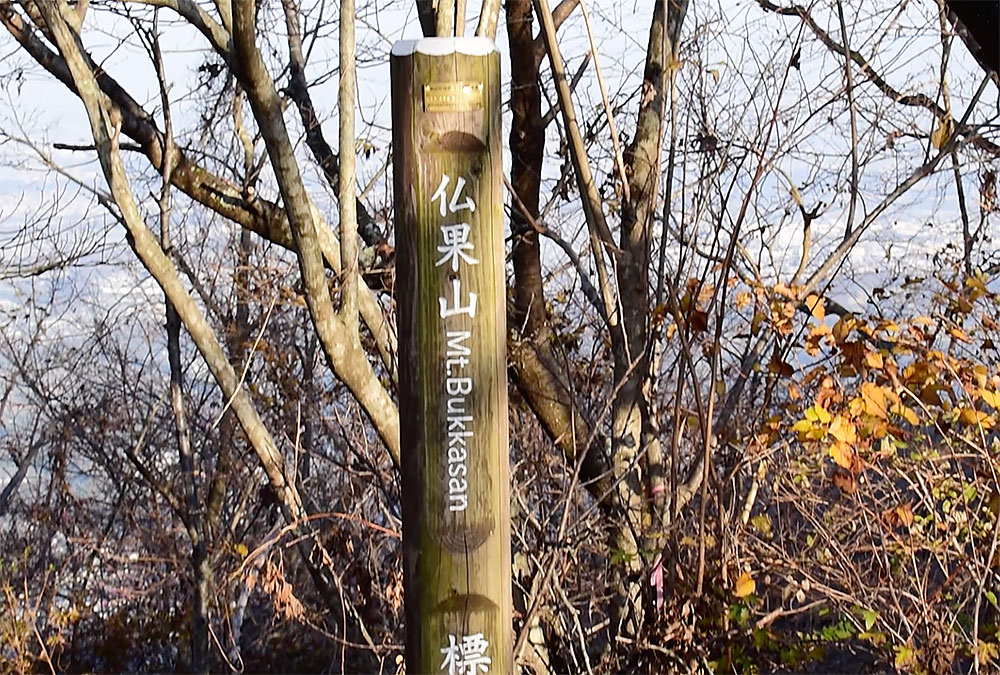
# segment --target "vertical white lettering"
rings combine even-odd
[[[437,189],[433,194],[431,200],[432,204],[436,200],[440,199],[440,203],[439,212],[442,217],[446,216],[447,213],[446,208],[446,199],[447,201],[446,190],[447,186],[450,181],[450,177],[443,173],[441,181]]]
[[[446,438],[449,512],[464,512],[468,506],[468,482],[464,477],[469,474],[467,445],[474,437],[474,418],[468,411],[467,397],[473,392],[473,378],[459,376],[470,363],[472,351],[468,344],[472,337],[472,330],[449,330],[445,320],[445,405],[447,413],[447,426],[444,432]],[[434,267],[448,266],[452,273],[450,302],[446,290],[439,298],[439,317],[444,320],[457,315],[465,315],[475,319],[477,307],[477,294],[472,292],[463,295],[461,280],[455,276],[462,264],[471,266],[480,264],[474,254],[475,246],[470,236],[472,229],[469,222],[440,224],[441,245],[437,247],[438,257]],[[477,675],[478,671],[487,672],[490,660],[482,654],[488,645],[481,635],[464,637],[460,645],[451,635],[449,648],[456,648],[457,652],[442,651],[446,656],[442,668],[463,675]],[[476,212],[476,204],[471,196],[462,196],[468,182],[464,176],[459,176],[449,194],[452,178],[443,173],[440,182],[430,199],[442,218],[460,211]],[[474,652],[482,646],[480,654]]]
[[[465,377],[459,378],[448,378],[446,381],[446,390],[449,395],[454,396],[464,396],[470,393],[472,389],[472,382],[471,378]]]
[[[447,356],[451,357],[458,356],[467,356],[471,355],[471,350],[462,343],[471,337],[471,331],[446,331],[447,347]]]
[[[443,297],[439,298],[439,317],[446,318],[461,314],[466,314],[470,317],[475,317],[477,302],[477,293],[469,293],[468,305],[460,305],[461,285],[460,280],[452,279],[452,288],[454,299],[454,305],[449,306],[447,299]]]

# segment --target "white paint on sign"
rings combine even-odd
[[[473,416],[467,412],[466,397],[472,390],[472,379],[468,377],[460,377],[456,375],[469,363],[467,356],[471,355],[471,351],[464,343],[471,335],[471,331],[446,331],[447,346],[446,357],[446,374],[445,389],[448,396],[446,400],[446,432],[449,510],[454,513],[466,510],[468,505],[468,484],[467,477],[468,441],[474,434],[471,425],[474,420]]]
[[[470,317],[475,317],[477,306],[477,293],[468,293],[468,303],[465,305],[460,304],[461,288],[461,283],[459,279],[454,279],[451,281],[452,293],[454,299],[453,304],[449,304],[448,300],[444,297],[439,297],[439,317],[446,318],[461,314],[466,314]]]
[[[451,267],[452,277],[439,299],[439,315],[445,335],[445,394],[444,398],[448,508],[449,512],[464,512],[468,507],[468,467],[469,447],[474,435],[474,417],[469,409],[468,398],[473,393],[474,381],[465,373],[473,353],[469,345],[473,335],[471,330],[458,330],[450,328],[447,319],[464,314],[471,318],[476,316],[477,294],[471,292],[463,296],[461,278],[457,276],[462,265],[478,265],[480,261],[473,256],[474,244],[470,239],[471,228],[468,222],[446,223],[439,225],[442,244],[436,248],[441,257],[435,261],[435,267],[447,266]],[[462,196],[468,181],[463,176],[458,177],[450,194],[448,189],[452,182],[451,177],[444,173],[432,197],[432,202],[439,202],[437,210],[443,218],[463,211],[476,212],[476,204],[471,196]],[[447,289],[449,284],[451,292],[449,299]]]
[[[476,265],[480,262],[468,253],[475,247],[468,240],[470,232],[470,226],[466,223],[458,223],[451,225],[442,225],[441,230],[444,243],[436,249],[443,255],[434,265],[439,266],[450,262],[453,271],[457,271],[460,260],[470,265]]]
[[[449,644],[440,650],[444,657],[440,670],[445,671],[450,675],[480,675],[480,673],[488,673],[491,663],[491,659],[487,654],[489,643],[481,632],[471,635],[461,637],[461,641],[453,634],[448,635]]]
[[[468,210],[474,213],[476,209],[476,205],[474,201],[471,197],[467,197],[464,202],[458,203],[462,192],[466,184],[466,179],[460,176],[452,193],[450,201],[447,200],[447,187],[450,182],[450,178],[447,174],[443,174],[439,185],[431,199],[432,202],[440,200],[439,209],[439,213],[443,217],[449,213],[455,213],[462,210]]]

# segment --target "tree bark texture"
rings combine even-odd
[[[506,4],[507,29],[511,64],[511,100],[512,120],[509,141],[511,156],[511,185],[526,213],[516,206],[512,209],[511,222],[514,295],[510,349],[511,368],[516,386],[548,434],[558,445],[571,464],[575,464],[581,451],[588,453],[581,468],[581,479],[598,499],[607,493],[609,484],[600,452],[602,439],[597,438],[587,447],[592,435],[592,426],[577,407],[566,375],[552,347],[552,333],[547,316],[540,257],[539,235],[529,222],[538,218],[542,168],[545,144],[545,127],[541,111],[541,97],[538,85],[539,62],[535,54],[532,31],[532,0],[508,0]]]

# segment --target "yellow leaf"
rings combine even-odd
[[[978,652],[980,662],[987,664],[995,660],[1000,652],[996,643],[986,642],[980,640],[975,651]]]
[[[772,290],[776,295],[791,298],[795,295],[793,291],[786,285],[782,282],[779,282],[774,285]]]
[[[896,507],[895,512],[898,517],[900,522],[904,527],[908,528],[914,523],[914,516],[912,508],[909,504],[904,504]]]
[[[958,340],[965,343],[971,343],[971,339],[965,331],[958,327],[952,327],[948,329],[949,335]]]
[[[883,368],[884,364],[883,356],[879,352],[871,351],[867,351],[865,355],[865,361],[869,368],[879,370]]]
[[[864,402],[861,397],[854,397],[849,403],[849,411],[852,416],[856,416],[864,410],[865,406]]]
[[[829,449],[829,454],[836,464],[846,469],[850,469],[855,464],[855,456],[852,447],[845,443],[839,442],[832,445]]]
[[[248,549],[246,545],[242,543],[237,543],[234,547],[236,551],[242,558],[246,558],[248,554]]]
[[[916,661],[916,652],[911,646],[903,645],[895,648],[896,654],[894,662],[895,668],[899,670],[907,669],[910,666]]]
[[[995,410],[1000,410],[1000,397],[995,393],[983,388],[979,388],[979,393],[983,401]]]
[[[965,286],[981,294],[987,294],[987,289],[984,280],[978,277],[968,277],[965,281]]]
[[[995,420],[987,413],[970,408],[962,408],[959,413],[959,420],[963,423],[970,426],[980,426],[984,429],[991,429],[995,424]]]
[[[826,431],[821,427],[813,427],[806,435],[807,438],[811,440],[820,440],[826,436]]]
[[[864,402],[865,411],[869,414],[883,419],[887,419],[888,413],[886,402],[885,393],[882,387],[869,382],[866,382],[861,385],[861,396]]]
[[[825,308],[823,299],[817,295],[811,294],[807,297],[805,302],[813,317],[821,321],[825,316]]]
[[[772,531],[772,522],[769,516],[765,514],[760,514],[750,519],[750,523],[754,526],[754,528],[766,536],[770,535]]]
[[[919,424],[919,418],[914,410],[900,403],[895,408],[895,412],[900,415],[910,424],[916,426]]]
[[[831,420],[831,416],[829,412],[821,405],[817,403],[813,406],[816,416],[817,420],[822,424],[829,424]]]
[[[752,299],[751,294],[745,291],[742,291],[736,294],[735,304],[737,309],[741,310],[748,306]]]
[[[939,123],[931,135],[931,140],[934,147],[940,149],[945,146],[952,135],[954,124],[950,117],[945,116]]]
[[[793,425],[792,430],[798,433],[803,434],[808,432],[812,428],[812,424],[808,419],[803,419],[798,421]]]
[[[828,431],[835,439],[843,443],[853,444],[857,439],[857,434],[855,425],[849,420],[840,415],[833,418]]]
[[[756,587],[755,582],[749,572],[745,572],[736,580],[734,591],[734,596],[737,598],[743,598],[748,596],[754,592]]]

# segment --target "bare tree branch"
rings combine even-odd
[[[253,0],[237,0],[234,5],[234,37],[235,51],[241,65],[240,76],[251,105],[282,195],[282,199],[295,242],[307,303],[318,335],[331,368],[351,390],[372,422],[397,465],[399,458],[399,421],[398,410],[373,371],[365,353],[357,342],[351,340],[344,322],[334,313],[324,270],[322,250],[318,237],[313,205],[305,189],[282,114],[282,107],[272,80],[256,46],[255,6]]]

